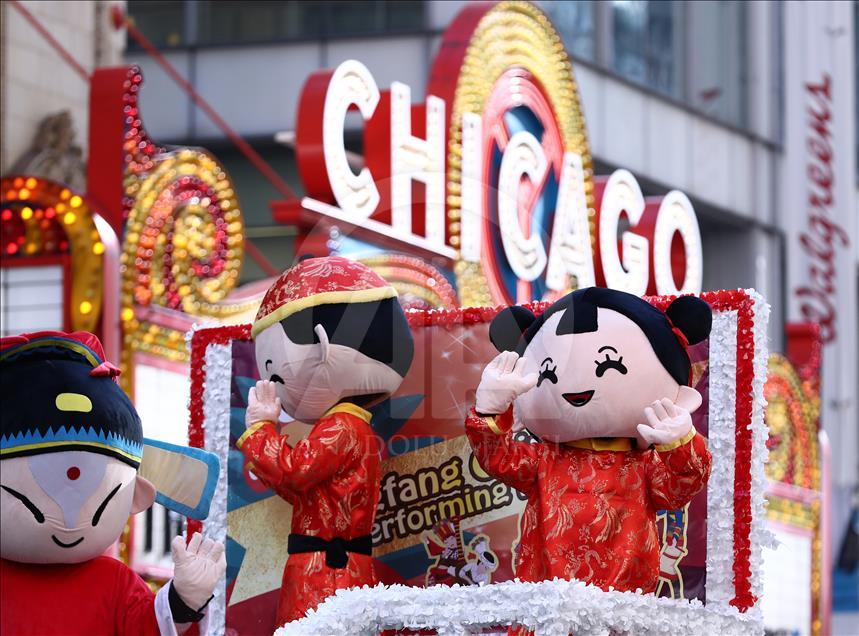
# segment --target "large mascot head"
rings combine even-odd
[[[538,385],[514,401],[514,416],[540,439],[561,443],[595,437],[638,437],[636,427],[644,422],[643,410],[655,401],[667,398],[691,412],[700,406],[702,398],[690,385],[690,363],[686,347],[704,340],[710,333],[712,312],[706,302],[691,296],[680,297],[672,302],[664,313],[642,299],[624,292],[601,288],[586,288],[571,293],[556,302],[537,318],[524,307],[510,307],[495,317],[490,329],[490,337],[498,350],[515,350],[526,359],[524,373],[536,372],[539,376]]]
[[[90,333],[44,332],[4,338],[0,344],[0,383],[3,404],[0,414],[0,557],[28,563],[80,563],[102,554],[121,534],[129,516],[150,506],[155,498],[155,487],[137,474],[142,455],[143,441],[141,422],[134,408],[115,380],[118,370],[106,361],[99,340]]]
[[[261,378],[275,382],[285,411],[296,419],[312,423],[339,402],[348,400],[362,406],[369,406],[387,397],[399,387],[411,363],[413,355],[413,340],[396,292],[384,279],[363,264],[341,257],[333,256],[303,260],[280,276],[266,294],[252,329],[256,347],[256,358]]]

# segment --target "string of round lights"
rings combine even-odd
[[[71,293],[69,315],[72,330],[96,331],[101,312],[103,283],[102,272],[102,258],[105,248],[93,219],[93,213],[85,199],[63,185],[43,178],[31,176],[11,176],[0,179],[0,242],[3,258],[28,259],[47,257],[69,258],[71,267]]]
[[[400,301],[405,309],[452,309],[460,307],[456,291],[444,275],[435,267],[418,258],[399,254],[385,254],[359,259],[365,264],[369,266],[393,286],[400,295]]]

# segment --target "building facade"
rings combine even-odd
[[[785,324],[812,320],[823,325],[822,423],[832,447],[832,547],[837,554],[859,478],[857,307],[859,264],[857,189],[857,3],[672,2],[653,0],[618,0],[611,2],[540,2],[570,52],[596,173],[608,174],[621,166],[636,174],[645,196],[659,196],[676,189],[687,194],[695,208],[703,244],[703,290],[755,287],[771,303],[770,349],[785,351]],[[248,141],[297,194],[304,194],[296,163],[296,123],[302,87],[310,74],[354,58],[365,64],[382,90],[396,81],[411,86],[411,102],[423,103],[441,35],[467,2],[451,1],[266,2],[129,0],[126,10],[139,31],[239,135]],[[241,199],[246,235],[276,271],[288,267],[296,256],[294,227],[274,222],[270,202],[283,198],[138,41],[111,27],[111,3],[21,2],[46,25],[85,70],[125,62],[139,65],[144,77],[139,103],[149,135],[163,145],[206,146],[227,169]],[[87,85],[8,3],[3,3],[2,173],[8,175],[28,152],[43,118],[68,109],[81,157],[87,154]],[[349,116],[345,135],[346,147],[361,161],[363,122]],[[269,274],[247,258],[241,282],[254,283]]]

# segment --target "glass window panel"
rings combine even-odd
[[[129,0],[127,7],[128,15],[133,19],[136,27],[158,48],[179,46],[189,44],[184,41],[185,29],[185,10],[184,3],[170,0]],[[132,49],[136,45],[133,39],[129,38],[128,44]]]
[[[326,35],[333,37],[349,35],[359,35],[385,32],[385,3],[373,1],[331,0],[327,3],[328,7],[327,19],[325,26]]]
[[[390,31],[404,31],[417,30],[423,28],[425,21],[424,8],[426,3],[422,0],[389,0],[385,3],[387,18],[387,29]]]
[[[596,22],[595,18],[596,2],[588,0],[578,2],[552,1],[542,2],[541,6],[550,18],[558,31],[569,53],[574,56],[590,60],[596,59]]]
[[[695,108],[708,115],[738,125],[745,124],[744,100],[745,90],[744,62],[745,56],[744,9],[741,2],[723,2],[708,0],[688,4],[689,46],[689,90],[688,101]]]
[[[674,96],[679,96],[681,88],[678,71],[679,52],[678,39],[680,22],[676,14],[682,10],[682,3],[665,0],[612,0],[613,54],[613,67],[621,75],[633,81],[644,84],[656,90]]]

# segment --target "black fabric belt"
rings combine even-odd
[[[349,540],[336,537],[330,540],[326,540],[319,537],[291,533],[288,537],[288,554],[293,554],[317,552],[326,552],[326,565],[331,568],[340,569],[345,568],[348,562],[348,552],[371,555],[372,549],[372,542],[371,535],[365,535]]]

